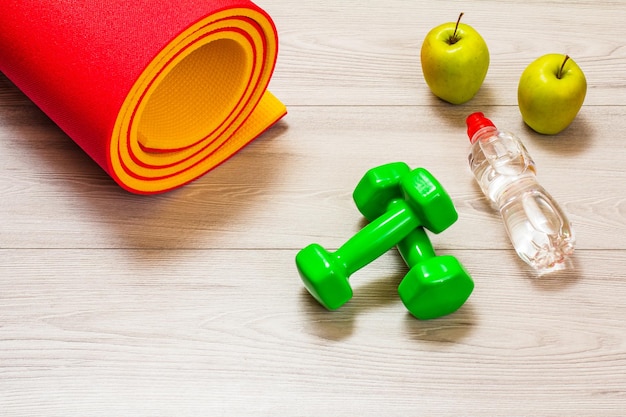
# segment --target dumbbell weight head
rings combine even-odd
[[[378,217],[385,212],[390,201],[403,196],[400,186],[401,179],[411,171],[408,165],[402,162],[395,162],[387,164],[368,170],[355,188],[353,195],[353,199],[358,209],[365,218],[370,221]]]
[[[352,298],[353,292],[348,279],[348,274],[344,265],[340,264],[335,256],[327,251],[321,245],[313,243],[301,250],[296,257],[296,264],[301,277],[304,284],[309,293],[322,305],[329,310],[334,310],[340,307]]]
[[[453,313],[463,305],[473,291],[474,283],[470,276],[456,258],[449,255],[437,256],[427,235],[423,228],[417,228],[397,245],[398,250],[410,269],[398,287],[398,293],[403,303],[409,312],[416,317],[423,320],[436,318]]]
[[[407,164],[400,162],[395,162],[370,169],[359,182],[353,193],[353,199],[359,211],[370,221],[378,217],[386,211],[390,202],[396,199],[404,199],[409,203],[422,222],[422,226],[435,233],[440,233],[458,220],[458,215],[450,197],[438,180],[428,171],[423,168],[418,168],[411,171]]]
[[[398,287],[398,292],[403,303],[409,312],[418,319],[426,320],[441,317],[455,312],[466,302],[473,290],[474,284],[472,279],[455,257],[448,255],[441,255],[427,260],[412,268],[407,274]]]

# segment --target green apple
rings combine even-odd
[[[533,61],[523,72],[519,81],[518,90],[518,104],[524,122],[535,131],[542,134],[553,135],[560,132],[570,125],[575,118],[583,104],[586,95],[587,85],[585,75],[578,65],[567,55],[557,54],[547,54]]]
[[[421,48],[421,64],[424,78],[431,91],[438,97],[453,104],[462,104],[472,99],[479,90],[486,76],[489,67],[490,57],[486,43],[480,34],[470,26],[459,22],[464,13],[461,13],[456,23],[451,22],[440,25],[432,29],[425,38]]]

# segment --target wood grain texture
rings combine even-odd
[[[288,105],[289,116],[225,164],[181,190],[146,198],[125,193],[6,78],[0,75],[0,416],[413,416],[623,416],[626,405],[626,145],[626,49],[623,44],[626,3],[619,1],[329,1],[305,2],[284,0],[258,2],[276,21],[281,41],[279,60],[270,89]],[[351,199],[353,188],[367,169],[393,160],[427,168],[446,186],[460,214],[459,221],[442,234],[431,236],[438,253],[455,255],[475,279],[475,292],[458,312],[434,321],[418,321],[406,312],[395,290],[407,269],[393,250],[352,276],[355,297],[337,312],[324,311],[305,291],[293,263],[297,250],[314,241],[334,250],[364,225]],[[568,211],[579,241],[571,270],[537,279],[513,253],[497,213],[485,202],[468,169],[464,117],[474,110],[482,110],[500,125],[519,134],[537,163],[539,180]],[[421,74],[418,49],[429,28],[455,19],[459,12],[484,35],[492,53],[491,68],[478,97],[463,106],[447,105],[431,96]],[[571,128],[554,138],[537,135],[523,125],[516,102],[517,81],[525,65],[548,51],[569,53],[584,70],[590,86],[585,104]]]
[[[283,76],[274,78],[273,87],[289,104],[320,105],[441,105],[429,93],[421,75],[419,51],[423,39],[430,29],[444,22],[455,21],[460,11],[465,13],[464,22],[475,27],[485,39],[490,49],[491,65],[484,86],[473,101],[473,105],[517,105],[516,91],[519,78],[524,68],[537,57],[546,53],[568,53],[583,69],[588,76],[589,94],[585,103],[597,105],[626,105],[626,69],[623,65],[626,53],[622,40],[626,32],[622,18],[626,13],[626,3],[619,1],[602,2],[586,1],[471,1],[433,2],[397,0],[386,2],[370,0],[328,3],[282,0],[278,2],[267,2],[266,8],[274,16],[281,31],[281,56],[277,69]],[[334,94],[325,93],[330,85]]]

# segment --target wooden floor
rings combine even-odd
[[[270,90],[288,106],[289,114],[270,131],[216,170],[180,190],[153,197],[137,196],[123,191],[4,76],[0,75],[0,416],[574,416],[623,416],[626,412],[626,143],[626,2],[616,1],[510,1],[317,0],[258,1],[275,20],[280,35],[280,55]],[[476,291],[458,312],[436,320],[420,321],[408,314],[395,290],[407,269],[395,251],[389,252],[351,277],[356,296],[337,312],[324,311],[305,291],[293,262],[297,251],[313,241],[334,250],[365,224],[350,199],[354,187],[366,170],[393,160],[427,168],[445,185],[461,217],[448,231],[431,237],[438,253],[455,255],[472,275]],[[568,212],[578,238],[573,270],[538,278],[515,256],[498,216],[481,195],[468,168],[464,117],[477,109],[521,137],[537,164],[539,180]],[[419,56],[422,40],[431,27],[455,19],[462,10],[465,21],[484,35],[491,52],[491,67],[481,91],[470,103],[455,107],[431,95],[421,74]],[[524,67],[536,58],[549,52],[568,53],[585,71],[589,86],[585,103],[573,126],[554,138],[537,135],[524,126],[517,105],[517,83]]]

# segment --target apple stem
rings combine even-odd
[[[460,21],[461,19],[464,14],[465,13],[461,12],[457,20],[455,27],[455,29],[451,37],[449,38],[448,42],[451,46],[452,45],[459,41],[460,39],[457,35],[458,25],[459,27]]]
[[[558,71],[557,76],[558,79],[561,79],[563,74],[564,67],[566,63],[566,62],[571,58],[567,55],[566,54],[563,62],[561,66]]]

